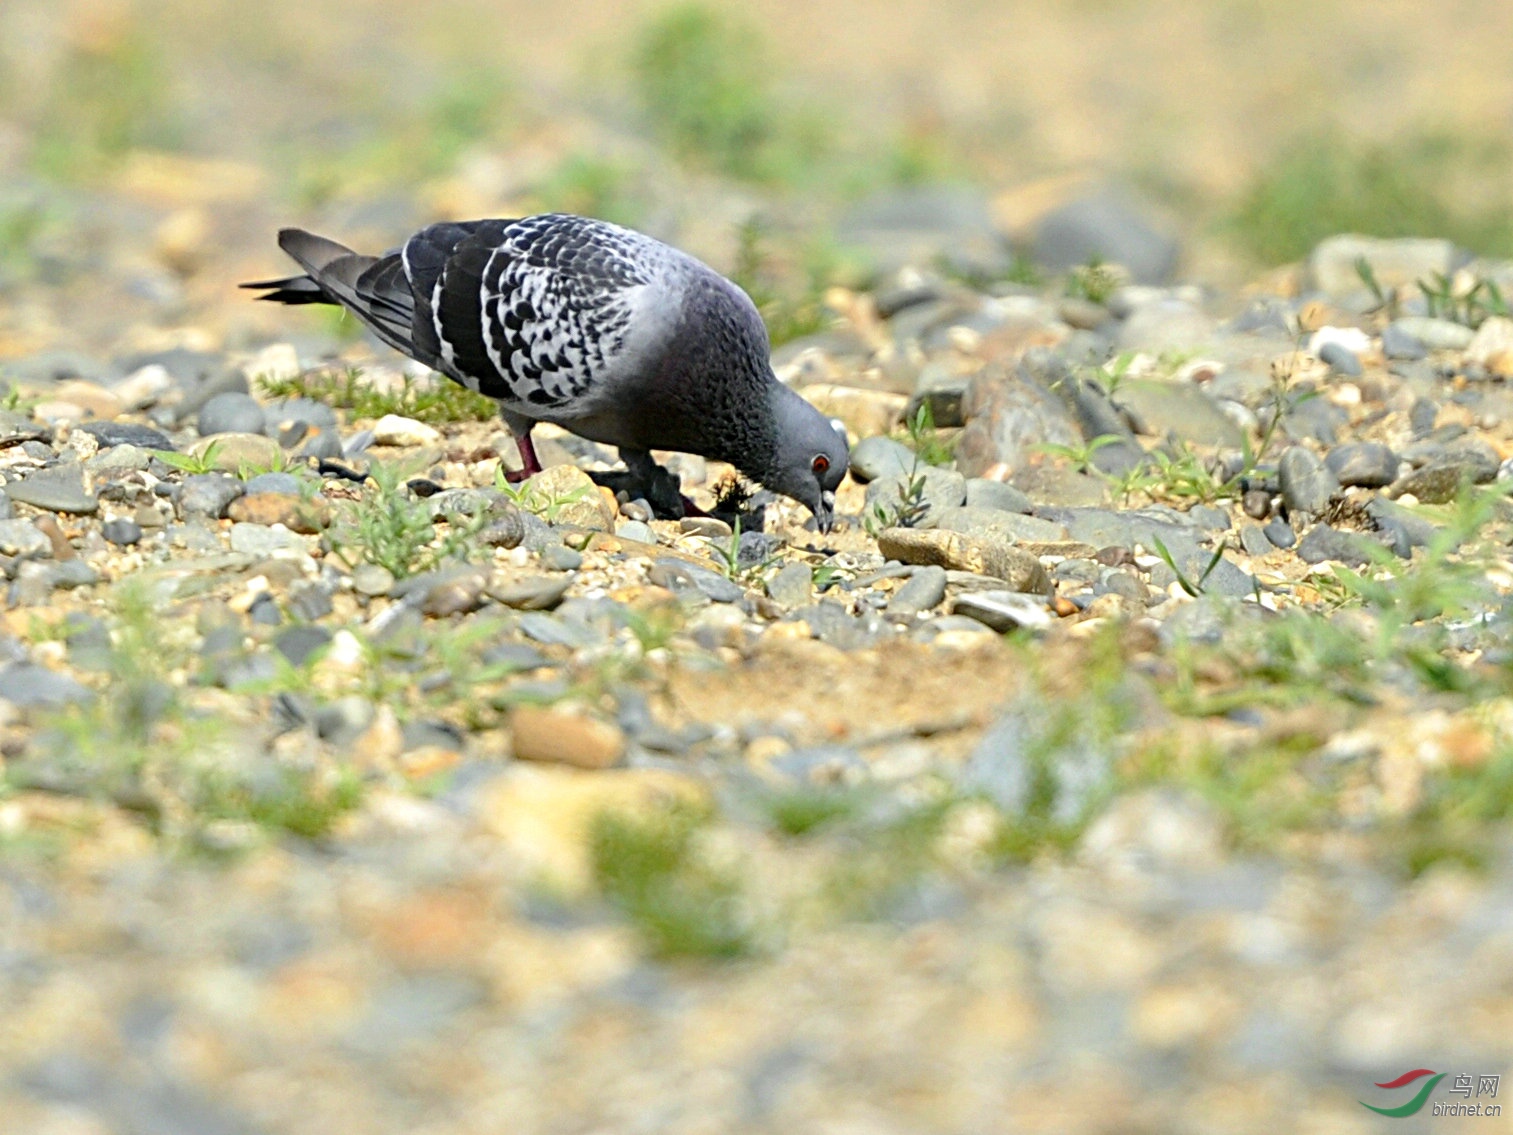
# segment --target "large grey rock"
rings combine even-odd
[[[83,467],[77,462],[66,462],[39,470],[20,480],[6,485],[6,492],[13,501],[24,503],[40,509],[67,514],[93,514],[98,508],[98,498],[85,488]]]
[[[931,527],[944,510],[958,507],[964,503],[966,494],[966,478],[956,471],[930,466],[921,466],[913,474],[900,474],[875,480],[866,487],[866,505],[869,516],[876,509],[881,509],[892,523],[900,514],[900,510],[916,505],[923,510],[909,522],[918,527]],[[920,488],[918,495],[913,492],[916,485]]]
[[[1407,340],[1416,342],[1428,350],[1463,350],[1469,346],[1474,337],[1474,332],[1464,325],[1445,319],[1421,316],[1406,316],[1392,321],[1387,330],[1401,337],[1400,342]],[[1422,357],[1422,351],[1418,355],[1406,354],[1396,354],[1389,352],[1389,357],[1400,358]]]
[[[215,519],[223,518],[231,502],[242,496],[245,490],[242,482],[233,475],[222,473],[202,473],[184,477],[176,503],[181,519],[196,517]]]
[[[1310,451],[1300,446],[1291,446],[1283,453],[1279,463],[1279,475],[1283,500],[1290,510],[1307,514],[1319,513],[1340,487],[1335,475]]]
[[[42,707],[53,708],[76,702],[88,701],[94,696],[88,689],[67,675],[28,662],[13,662],[0,668],[0,699],[20,708]]]
[[[201,437],[229,433],[261,434],[265,427],[265,414],[262,406],[246,392],[228,391],[216,395],[209,399],[200,410],[197,421],[197,429]]]
[[[1389,447],[1381,443],[1359,442],[1339,446],[1329,452],[1325,463],[1341,486],[1381,487],[1391,484],[1397,475],[1399,460]]]
[[[986,508],[1026,514],[1033,510],[1034,504],[1023,491],[1007,483],[971,477],[966,484],[966,507]]]
[[[1209,345],[1217,336],[1217,326],[1214,320],[1193,304],[1183,299],[1165,298],[1138,306],[1120,328],[1118,344],[1122,350],[1136,350],[1154,353],[1195,350]]]
[[[934,526],[942,530],[968,533],[992,531],[1010,536],[1017,541],[1047,543],[1070,541],[1070,535],[1065,525],[1035,516],[990,509],[967,507],[956,507],[943,510],[936,516]]]
[[[903,586],[894,592],[888,603],[887,610],[890,615],[911,616],[933,608],[941,602],[945,596],[947,583],[947,571],[943,567],[931,565],[919,567]]]
[[[874,269],[888,274],[904,267],[943,263],[970,274],[1001,275],[1013,264],[1009,247],[993,223],[986,198],[978,191],[937,186],[886,190],[859,202],[836,223],[836,241],[863,254]]]
[[[1083,438],[1063,401],[1055,396],[1037,377],[1038,367],[1028,358],[1016,368],[992,363],[972,379],[964,404],[965,427],[957,440],[956,466],[969,477],[978,476],[999,464],[1014,472],[1042,459],[1047,445],[1077,446]]]
[[[1124,382],[1118,389],[1117,401],[1131,412],[1147,435],[1162,438],[1174,436],[1181,441],[1239,449],[1243,441],[1243,434],[1236,425],[1202,389],[1192,383],[1137,379]]]
[[[1181,254],[1177,240],[1159,231],[1136,207],[1112,190],[1100,190],[1070,201],[1041,218],[1034,227],[1031,252],[1037,264],[1058,272],[1095,261],[1117,264],[1127,269],[1135,282],[1145,284],[1166,283],[1173,277]]]
[[[0,519],[0,555],[13,556],[46,556],[51,554],[51,543],[47,536],[28,519]]]
[[[851,452],[849,469],[853,479],[860,483],[865,483],[885,477],[909,473],[918,463],[914,451],[897,440],[884,436],[875,436],[861,439]]]
[[[1363,259],[1369,264],[1379,284],[1388,289],[1413,283],[1437,273],[1451,274],[1463,258],[1451,241],[1439,239],[1401,238],[1385,239],[1353,234],[1343,234],[1325,239],[1313,251],[1307,264],[1314,287],[1334,298],[1347,297],[1366,290],[1356,264]]]

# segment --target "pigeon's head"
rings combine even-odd
[[[843,428],[825,417],[809,403],[789,389],[778,384],[774,409],[776,424],[775,449],[772,462],[762,480],[768,488],[799,501],[814,513],[817,529],[827,533],[833,525],[835,492],[848,470],[849,452]]]

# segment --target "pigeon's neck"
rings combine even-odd
[[[784,467],[784,456],[781,450],[786,424],[809,407],[798,394],[775,378],[768,378],[765,391],[766,413],[762,418],[763,428],[753,431],[749,435],[752,445],[745,462],[735,462],[744,474],[768,484]]]

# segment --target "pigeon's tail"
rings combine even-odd
[[[306,271],[305,275],[244,284],[240,286],[264,292],[258,299],[287,304],[325,303],[339,305],[355,315],[386,343],[411,357],[418,357],[413,338],[414,299],[399,253],[378,257],[361,255],[333,241],[291,227],[280,231],[278,245]]]

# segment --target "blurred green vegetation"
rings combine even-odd
[[[1481,255],[1513,255],[1513,214],[1506,206],[1513,189],[1513,165],[1507,145],[1442,134],[1412,135],[1381,144],[1355,141],[1338,132],[1308,134],[1288,146],[1275,161],[1264,166],[1224,220],[1224,229],[1241,249],[1261,264],[1278,264],[1304,257],[1320,240],[1337,233],[1354,232],[1381,237],[1444,236]]]

